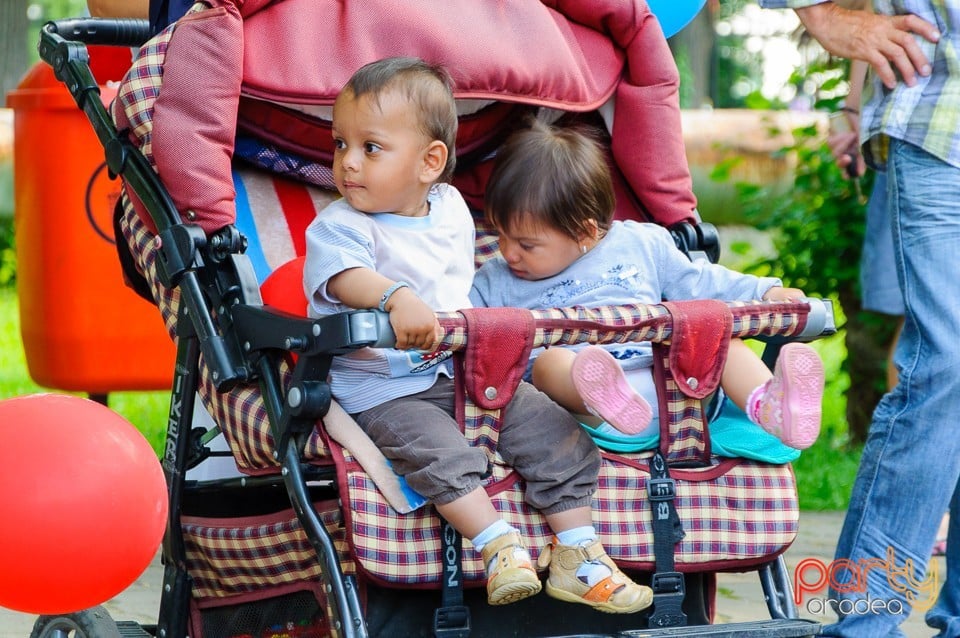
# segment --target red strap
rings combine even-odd
[[[684,395],[699,399],[706,397],[717,388],[727,356],[733,321],[732,312],[725,302],[714,300],[696,300],[698,301],[666,302],[662,304],[672,313],[673,327],[669,359],[671,372]]]
[[[534,338],[534,318],[529,310],[517,308],[474,308],[459,311],[466,319],[468,346],[463,352],[462,383],[473,402],[481,408],[493,410],[505,407],[511,400],[526,369]]]

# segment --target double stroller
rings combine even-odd
[[[497,453],[498,419],[532,347],[648,340],[653,344],[662,423],[659,448],[640,452],[605,451],[593,511],[602,543],[620,567],[655,591],[653,608],[631,615],[612,615],[538,596],[497,609],[486,605],[481,558],[430,506],[419,507],[357,425],[333,402],[326,379],[332,357],[366,346],[389,347],[394,342],[385,314],[367,309],[308,320],[301,287],[303,230],[335,193],[331,192],[329,106],[347,77],[362,64],[391,54],[414,54],[450,67],[464,112],[458,136],[458,186],[474,209],[482,210],[482,188],[497,146],[531,111],[550,109],[563,121],[594,121],[610,132],[609,148],[618,183],[618,216],[664,223],[692,258],[716,257],[716,236],[697,216],[680,135],[676,67],[646,3],[424,1],[416,4],[301,0],[210,1],[153,37],[142,21],[66,20],[45,25],[39,50],[89,119],[103,145],[109,172],[124,179],[115,227],[120,257],[131,285],[157,306],[178,349],[163,464],[168,483],[170,512],[162,549],[164,577],[157,625],[115,621],[100,608],[71,614],[67,626],[93,627],[88,635],[226,638],[279,636],[815,635],[818,624],[798,619],[782,555],[796,537],[800,513],[790,464],[714,456],[701,400],[718,387],[718,363],[729,337],[765,339],[768,359],[788,339],[812,339],[834,329],[829,303],[670,302],[598,308],[506,309],[441,313],[443,346],[455,358],[463,436],[487,451],[490,462],[486,488],[496,507],[535,555],[551,538],[543,517],[524,502],[522,481]],[[716,571],[758,571],[772,618],[713,626]],[[108,112],[99,98],[84,44],[143,45]],[[477,263],[496,253],[496,236],[477,214]],[[238,470],[218,477],[198,473],[220,454]],[[65,617],[41,617],[33,634],[53,636]]]

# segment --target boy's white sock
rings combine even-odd
[[[477,536],[470,540],[477,552],[481,552],[484,546],[500,536],[516,530],[503,519],[499,519],[480,532]]]

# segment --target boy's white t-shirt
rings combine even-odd
[[[434,186],[428,197],[430,213],[423,217],[408,217],[387,213],[361,214],[340,198],[319,213],[306,231],[306,260],[304,268],[304,284],[309,316],[318,317],[351,309],[329,295],[325,283],[334,275],[353,267],[370,268],[395,281],[405,281],[424,302],[436,311],[452,311],[471,307],[469,295],[474,273],[474,225],[469,209],[458,191],[450,185],[443,184]],[[392,399],[417,393],[430,388],[440,372],[452,377],[449,355],[425,359],[420,351],[402,351],[386,348],[366,348],[352,355],[336,357],[331,368],[331,388],[333,395],[348,413],[357,413]]]

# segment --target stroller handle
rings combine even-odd
[[[834,334],[836,331],[836,325],[833,310],[832,301],[828,298],[805,298],[804,301],[809,304],[810,309],[804,329],[796,336],[801,339],[815,338]]]
[[[153,35],[148,21],[141,19],[84,18],[73,18],[47,22],[43,27],[46,32],[60,35],[64,40],[96,45],[111,45],[133,47],[137,47],[141,45]]]
[[[389,321],[389,313],[371,309],[344,313],[348,318],[351,347],[364,346],[390,348],[395,347],[396,339]],[[802,301],[809,307],[803,329],[784,340],[808,340],[831,335],[837,332],[831,299],[806,298]],[[553,313],[563,311],[557,309],[550,311],[532,311],[541,331],[534,340],[536,346],[577,343],[578,339],[570,333],[569,328],[574,324],[568,324],[555,338],[551,338],[552,324],[557,318]],[[466,329],[462,316],[456,312],[440,312],[437,317],[444,332],[444,349],[457,350],[466,346]],[[636,327],[640,333],[646,331],[645,340],[660,341],[670,337],[670,329],[663,324],[667,319],[666,312],[654,312],[646,322],[639,322]],[[583,320],[584,335],[599,328],[607,334],[598,342],[612,342],[610,331],[617,329],[616,323],[601,327],[596,324],[597,318],[590,310],[568,309],[565,320]],[[633,307],[624,306],[619,308],[625,316]],[[751,335],[739,334],[735,336],[754,336],[770,338],[760,333]],[[663,310],[661,306],[654,305],[647,308]],[[618,329],[624,330],[622,323]]]

